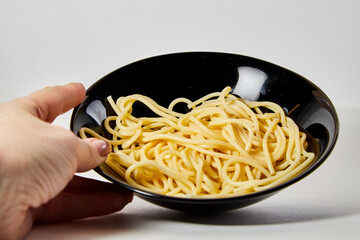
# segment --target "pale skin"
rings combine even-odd
[[[50,87],[40,90],[29,95],[0,105],[0,220],[0,239],[23,239],[35,224],[62,221],[66,221],[107,214],[121,210],[124,206],[132,200],[132,194],[127,191],[112,184],[74,176],[75,172],[82,172],[90,170],[105,161],[107,155],[111,150],[110,144],[105,141],[93,139],[82,140],[76,136],[68,129],[50,124],[57,116],[68,111],[80,103],[85,95],[84,85],[77,83],[73,83],[62,86]]]

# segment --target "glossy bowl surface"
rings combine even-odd
[[[310,144],[317,153],[317,158],[307,169],[292,179],[278,186],[263,191],[235,197],[215,199],[190,199],[165,196],[137,189],[127,184],[114,172],[104,164],[96,168],[95,171],[112,182],[133,191],[135,195],[157,205],[177,210],[192,212],[210,212],[236,209],[250,205],[269,197],[288,186],[302,179],[320,166],[328,157],[335,145],[339,132],[339,121],[334,106],[324,92],[310,81],[300,75],[289,70],[271,63],[251,57],[227,53],[205,52],[185,52],[157,56],[138,61],[122,67],[105,76],[88,88],[86,97],[82,103],[74,109],[71,120],[71,129],[76,135],[80,128],[86,126],[106,135],[101,125],[102,121],[110,112],[105,100],[110,94],[115,100],[119,97],[134,94],[142,94],[150,97],[163,106],[167,106],[174,98],[183,97],[195,100],[211,92],[220,91],[227,86],[231,86],[234,94],[249,100],[270,101],[277,103],[285,109],[300,127],[306,130],[315,140]]]

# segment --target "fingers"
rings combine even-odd
[[[44,121],[51,122],[59,115],[78,105],[83,99],[85,95],[85,89],[83,85],[79,83],[70,83],[63,86],[48,87],[35,92],[25,97],[18,99],[17,102],[30,113]],[[76,151],[73,159],[77,159],[77,167],[73,170],[81,172],[89,170],[99,165],[105,160],[105,156],[111,151],[111,146],[107,141],[92,139],[81,140],[77,138],[70,141],[72,145],[76,146]]]
[[[90,139],[83,139],[85,140],[77,139],[81,142],[79,142],[79,146],[77,149],[77,155],[75,159],[77,159],[77,170],[78,172],[82,172],[87,171],[94,168],[99,165],[103,162],[105,161],[107,154],[111,152],[111,147],[110,143],[104,140],[101,140],[93,138],[88,138]]]
[[[66,112],[72,108],[78,105],[83,99],[85,95],[85,89],[83,85],[79,83],[70,83],[66,85],[60,86],[48,87],[35,92],[21,99],[31,113],[41,119],[48,122],[52,122],[57,116]]]
[[[44,223],[73,220],[96,216],[99,216],[115,212],[120,210],[127,204],[132,201],[132,193],[131,193],[124,189],[109,183],[97,181],[96,180],[76,177],[63,192],[43,206],[41,208],[33,209],[32,213],[36,223]]]

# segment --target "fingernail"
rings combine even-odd
[[[105,157],[109,152],[110,154],[111,149],[110,147],[110,143],[104,140],[96,140],[92,142],[96,147],[99,153],[102,157]]]

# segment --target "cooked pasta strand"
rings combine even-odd
[[[114,136],[109,141],[113,147],[113,153],[109,155],[106,163],[131,185],[149,191],[170,196],[200,198],[225,197],[235,196],[263,190],[282,183],[295,176],[311,164],[315,157],[314,153],[307,151],[308,144],[306,140],[306,134],[302,133],[294,121],[288,117],[280,106],[271,102],[252,102],[238,98],[230,93],[231,87],[226,87],[220,92],[211,93],[193,102],[185,98],[178,98],[173,101],[168,108],[164,108],[148,97],[137,94],[118,98],[115,102],[110,95],[107,99],[117,116],[108,116],[104,121],[105,129]],[[159,117],[136,117],[132,115],[132,108],[135,101],[141,101]],[[79,134],[83,139],[91,136],[106,139],[89,128],[81,128]],[[172,111],[177,103],[186,103],[191,111],[185,114]]]

